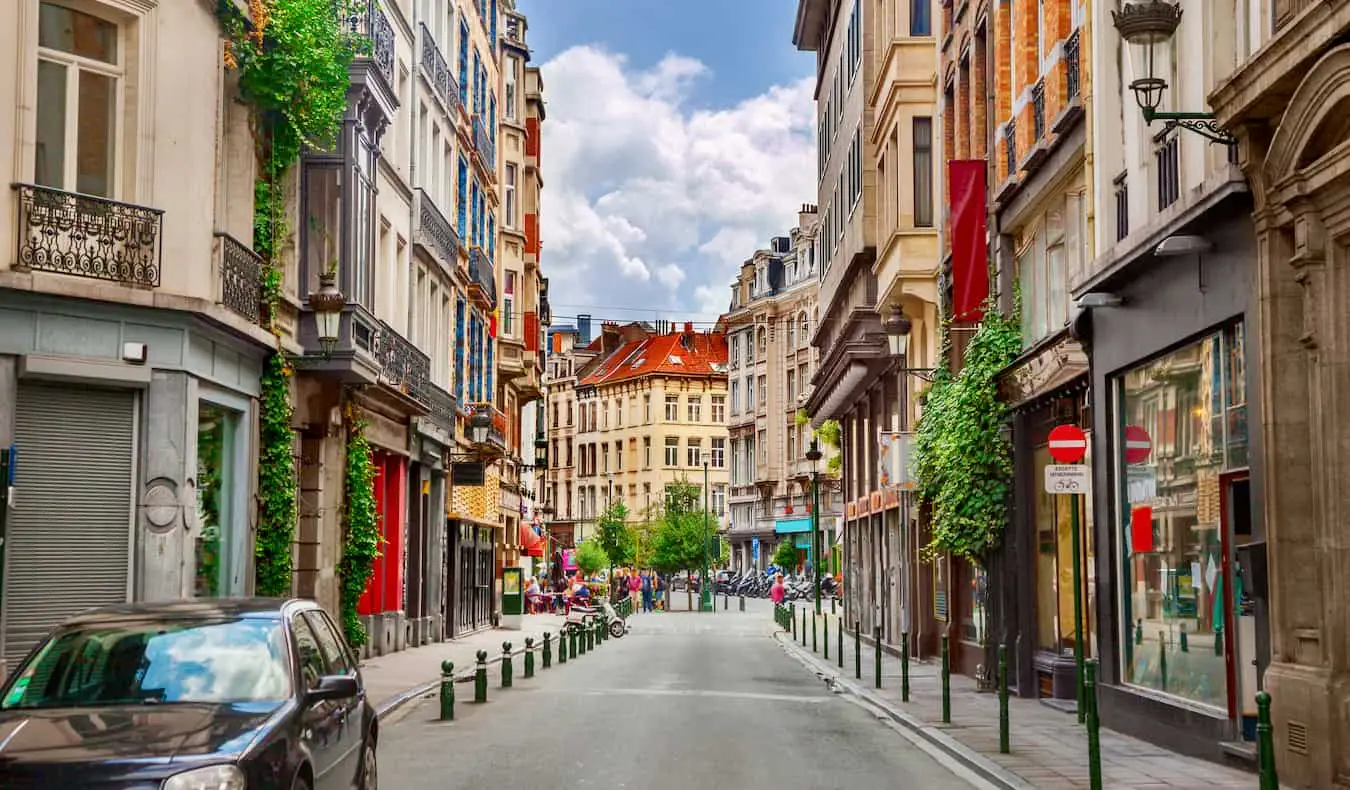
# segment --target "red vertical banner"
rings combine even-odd
[[[359,601],[358,610],[359,615],[371,615],[382,611],[381,581],[385,567],[384,555],[377,556],[373,562],[372,575]],[[378,530],[383,534],[386,513],[388,505],[385,499],[386,491],[384,469],[384,453],[373,453],[372,463],[374,471],[373,492]]]
[[[385,542],[381,549],[381,558],[384,562],[382,608],[385,612],[399,611],[403,610],[404,536],[408,505],[407,474],[407,462],[402,456],[386,455],[383,476],[386,488],[385,496],[386,510],[381,522],[381,532]]]
[[[953,320],[957,322],[977,322],[983,318],[983,306],[989,295],[989,272],[986,236],[987,199],[986,186],[986,162],[982,160],[950,160],[948,164],[950,233],[951,237],[952,263]]]
[[[1154,551],[1153,512],[1151,506],[1145,505],[1132,507],[1130,524],[1131,530],[1131,552],[1134,554],[1149,553]]]

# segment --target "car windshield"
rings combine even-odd
[[[44,708],[170,703],[251,703],[283,700],[291,696],[291,674],[280,620],[239,619],[227,621],[189,622],[129,622],[71,627],[58,630],[22,669],[0,705],[1,709]]]

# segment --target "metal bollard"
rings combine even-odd
[[[1166,692],[1168,677],[1167,666],[1166,643],[1167,639],[1165,631],[1159,631],[1159,659],[1161,683],[1161,690]]]
[[[1097,658],[1085,661],[1084,695],[1087,711],[1086,721],[1087,725],[1089,784],[1090,790],[1102,790],[1102,772],[1100,752],[1099,723],[1097,708]]]
[[[901,682],[902,702],[908,702],[910,693],[909,676],[909,635],[908,631],[903,631],[901,637]]]
[[[1259,790],[1280,790],[1275,761],[1273,731],[1270,708],[1272,699],[1268,692],[1261,691],[1256,694],[1256,701],[1258,708],[1257,731],[1259,771]]]
[[[542,667],[545,669],[550,668],[552,656],[551,649],[551,636],[549,632],[544,632],[543,637],[543,643],[542,656],[543,660]]]
[[[479,650],[476,655],[477,659],[477,663],[475,671],[475,686],[474,699],[475,703],[487,703],[487,698],[488,683],[487,674],[487,667],[486,663],[488,654],[486,650]]]
[[[1006,644],[1000,644],[997,651],[999,695],[1000,753],[1005,754],[1010,754],[1010,736],[1009,701],[1007,679],[1007,667]]]
[[[875,681],[875,688],[881,688],[882,665],[882,630],[880,626],[874,626]]]
[[[723,597],[724,603],[724,611],[728,610],[729,602],[729,594],[724,593]]]
[[[569,646],[568,650],[569,658],[575,660],[578,655],[578,632],[576,628],[570,628],[568,631],[568,642]]]
[[[560,665],[566,663],[569,657],[567,634],[565,627],[563,631],[558,634],[558,661]]]
[[[950,665],[949,636],[944,633],[941,637],[941,668],[942,706],[942,723],[951,724],[950,687]]]
[[[455,700],[454,691],[453,662],[447,660],[442,662],[441,666],[442,674],[440,688],[440,721],[452,721],[454,717],[454,708]]]
[[[746,601],[745,597],[742,593],[738,598],[739,611],[744,613]]]
[[[818,652],[818,633],[817,617],[813,615],[811,621],[812,626],[811,630],[812,648],[813,652]]]
[[[807,643],[806,625],[807,617],[807,609],[803,608],[801,615],[801,622],[800,633],[802,646],[805,647]]]
[[[578,653],[583,656],[587,651],[587,636],[588,630],[583,626],[578,628],[577,636],[578,648]]]
[[[861,651],[860,628],[860,621],[855,620],[854,636],[855,638],[855,679],[861,680]]]
[[[535,668],[534,645],[534,641],[532,637],[526,637],[525,642],[524,669],[524,677],[528,679],[533,677]]]
[[[503,642],[502,646],[503,652],[501,663],[501,688],[509,688],[512,686],[513,677],[512,654],[512,646],[510,642]]]
[[[797,635],[796,626],[796,616],[795,603],[789,605],[790,621],[789,629],[794,641],[795,641]]]
[[[844,630],[842,618],[840,618],[837,623],[837,665],[841,670],[844,665]]]
[[[829,659],[829,639],[828,616],[823,616],[822,621],[823,637],[822,641],[823,651],[823,657],[827,662]]]
[[[837,598],[831,597],[831,614],[837,614],[836,608]]]

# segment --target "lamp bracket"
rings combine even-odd
[[[1144,109],[1143,114],[1146,124],[1151,125],[1155,119],[1164,123],[1164,134],[1175,128],[1181,128],[1199,134],[1212,142],[1231,146],[1237,142],[1234,136],[1218,125],[1212,113],[1180,112],[1160,112]]]
[[[900,368],[899,372],[912,375],[928,383],[933,383],[937,372],[937,368]]]

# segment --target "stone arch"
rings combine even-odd
[[[1318,159],[1343,140],[1350,129],[1350,43],[1333,49],[1316,62],[1294,92],[1283,118],[1271,142],[1265,164],[1265,173],[1271,184],[1277,184]]]

